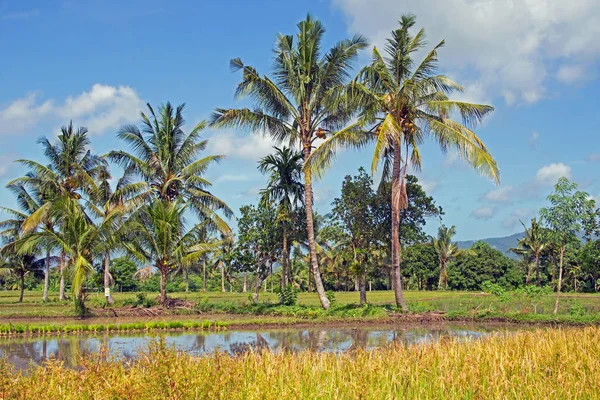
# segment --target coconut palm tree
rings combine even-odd
[[[121,214],[117,212],[113,213],[99,224],[94,223],[77,200],[66,196],[61,196],[53,201],[49,213],[51,219],[60,221],[60,230],[56,231],[43,228],[28,234],[18,242],[19,253],[26,254],[37,248],[58,248],[61,252],[61,262],[64,258],[64,265],[71,278],[72,291],[76,311],[80,314],[85,314],[85,280],[93,271],[93,264],[95,259],[101,252],[105,239],[104,232],[108,230],[107,226],[115,224],[120,218]]]
[[[235,254],[235,241],[233,235],[222,235],[221,240],[218,242],[213,241],[215,248],[212,254],[212,256],[209,262],[213,265],[213,268],[219,268],[221,275],[221,290],[224,294],[226,290],[225,286],[226,276],[230,271],[231,264]]]
[[[42,146],[49,164],[45,165],[31,160],[21,159],[16,161],[30,169],[26,175],[9,182],[8,186],[21,186],[27,189],[32,193],[36,193],[41,202],[36,208],[23,222],[22,230],[26,233],[41,227],[44,232],[61,229],[59,219],[64,217],[64,213],[53,213],[58,219],[52,221],[51,216],[55,204],[66,204],[65,199],[88,202],[93,199],[93,195],[98,191],[95,180],[99,172],[106,164],[105,160],[92,153],[89,148],[90,142],[87,129],[83,127],[75,129],[71,121],[67,126],[62,127],[57,142],[53,145],[45,136],[37,140]],[[60,270],[61,274],[59,298],[65,300],[65,283],[63,274],[65,266],[64,257],[61,256]]]
[[[448,95],[464,90],[461,86],[442,75],[437,74],[438,51],[444,44],[443,40],[426,54],[421,63],[415,63],[414,55],[426,45],[425,32],[422,28],[413,36],[409,30],[415,26],[415,15],[404,15],[400,21],[400,27],[392,32],[385,48],[388,57],[382,56],[377,48],[373,48],[372,63],[361,70],[357,77],[346,89],[347,94],[343,99],[359,106],[361,110],[358,121],[328,138],[312,155],[306,162],[305,167],[321,172],[330,165],[338,148],[345,147],[361,148],[370,141],[376,142],[371,167],[373,173],[383,163],[383,183],[391,180],[392,258],[393,282],[396,304],[407,311],[402,292],[400,265],[400,245],[399,236],[400,212],[408,206],[406,187],[406,177],[409,166],[419,169],[421,165],[419,146],[428,137],[439,143],[442,150],[453,149],[480,173],[498,182],[499,175],[496,163],[483,143],[470,128],[493,110],[490,106],[451,100]],[[458,113],[462,118],[462,123],[456,122],[451,117]]]
[[[142,262],[152,262],[154,267],[161,273],[160,290],[160,303],[167,308],[169,304],[166,292],[166,282],[169,274],[181,266],[196,263],[202,255],[215,249],[215,244],[200,241],[208,225],[206,221],[197,224],[187,229],[184,214],[191,207],[191,203],[184,203],[180,200],[169,201],[156,198],[153,202],[139,209],[129,220],[128,235],[129,240],[123,244],[129,253]]]
[[[536,280],[537,286],[541,286],[540,277],[539,266],[541,254],[547,248],[547,243],[543,229],[539,224],[536,218],[532,218],[530,228],[528,228],[522,223],[525,230],[524,237],[519,240],[516,248],[511,249],[512,252],[524,256],[525,259],[529,260],[533,259],[535,264],[536,274]],[[529,268],[526,279],[526,284],[529,284],[531,276],[531,268]]]
[[[132,153],[120,150],[112,151],[106,157],[136,175],[146,184],[145,196],[139,196],[140,200],[149,200],[156,198],[162,201],[174,202],[179,200],[190,203],[189,209],[193,211],[210,225],[219,230],[229,230],[227,224],[217,212],[221,212],[227,217],[231,217],[233,213],[226,203],[207,190],[212,184],[203,177],[209,166],[223,159],[222,155],[210,155],[198,159],[199,153],[205,150],[209,140],[200,140],[200,136],[206,125],[205,121],[199,122],[187,135],[183,130],[185,123],[183,116],[184,104],[175,108],[168,102],[156,114],[153,108],[148,104],[149,115],[141,112],[142,126],[124,125],[117,136],[132,147]]]
[[[88,203],[89,212],[98,220],[98,226],[102,228],[101,234],[104,239],[99,243],[100,251],[103,255],[103,277],[106,301],[110,304],[115,303],[109,291],[113,281],[110,272],[110,254],[121,247],[122,239],[125,234],[127,218],[141,202],[146,197],[144,192],[145,188],[145,182],[131,182],[131,170],[126,170],[123,175],[117,182],[114,190],[110,187],[111,175],[107,166],[99,170],[98,177],[99,184],[97,192],[94,196],[95,200]],[[113,223],[107,224],[110,219]],[[119,218],[114,218],[116,214]]]
[[[2,246],[0,249],[0,276],[15,276],[18,281],[18,286],[20,290],[19,303],[23,302],[25,283],[25,278],[28,274],[40,272],[44,269],[44,263],[51,263],[51,257],[45,258],[37,258],[40,249],[31,249],[29,253],[20,254],[18,245],[19,241],[23,236],[21,229],[22,224],[27,215],[11,209],[4,209],[5,212],[10,212],[14,217],[0,222],[0,237],[2,241]]]
[[[28,190],[23,184],[17,183],[13,183],[6,186],[14,195],[17,201],[18,206],[18,210],[2,207],[0,209],[12,216],[10,220],[4,221],[3,225],[6,227],[12,227],[15,223],[19,224],[19,231],[23,223],[27,217],[36,212],[45,202],[42,194],[35,190]],[[45,256],[44,279],[44,284],[42,300],[48,301],[49,280],[51,260],[52,260],[51,254],[52,248],[47,248]],[[54,230],[54,222],[45,217],[41,224],[45,229]]]
[[[282,289],[288,284],[289,273],[288,269],[289,263],[289,230],[293,215],[293,211],[302,201],[304,193],[304,187],[301,181],[302,164],[303,156],[301,152],[294,151],[288,147],[279,148],[274,146],[275,153],[264,157],[259,162],[259,171],[264,174],[269,172],[270,175],[267,187],[260,192],[261,198],[261,203],[275,203],[278,205],[277,212],[277,221],[281,224],[283,233],[282,242],[283,251],[282,254],[282,279],[281,283]]]
[[[297,36],[280,34],[276,40],[272,77],[261,76],[254,67],[246,65],[239,59],[233,59],[230,64],[233,70],[243,70],[242,82],[237,87],[236,94],[238,98],[250,97],[254,102],[254,108],[234,109],[216,109],[212,119],[212,125],[217,127],[242,128],[271,136],[277,143],[286,142],[300,146],[305,160],[310,156],[315,140],[323,138],[345,125],[352,115],[352,110],[347,109],[341,97],[341,87],[346,81],[358,51],[366,46],[366,39],[359,35],[339,42],[326,52],[322,53],[322,42],[325,29],[321,23],[309,15],[299,23]],[[320,274],[315,247],[315,235],[313,227],[313,205],[312,174],[310,169],[304,169],[306,219],[311,267],[322,308],[328,309],[330,305],[324,289]]]
[[[458,244],[451,242],[453,237],[456,233],[456,226],[449,227],[441,226],[439,229],[437,238],[433,238],[432,241],[433,246],[437,254],[440,264],[440,276],[438,286],[438,290],[445,290],[447,287],[448,276],[447,271],[447,264],[463,253],[467,253],[472,254],[472,252],[468,250],[460,250],[457,245]]]

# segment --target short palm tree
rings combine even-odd
[[[235,241],[233,235],[222,235],[220,242],[214,242],[215,247],[210,260],[214,268],[219,268],[221,275],[221,291],[225,293],[226,289],[225,286],[226,276],[230,271],[231,264],[235,254]]]
[[[169,304],[166,292],[166,284],[168,275],[182,266],[186,266],[197,262],[202,255],[215,249],[214,244],[200,241],[207,226],[206,222],[197,224],[187,229],[184,214],[190,205],[178,200],[171,201],[156,199],[153,202],[139,209],[130,219],[128,223],[128,240],[123,245],[131,255],[143,262],[152,262],[154,267],[161,273],[160,288],[160,303],[167,308]]]
[[[353,62],[356,58],[359,50],[366,46],[366,41],[361,35],[340,41],[325,53],[321,52],[323,37],[325,30],[321,23],[309,15],[299,23],[297,36],[280,34],[276,40],[273,73],[272,78],[260,75],[255,68],[244,64],[239,58],[231,61],[231,69],[243,71],[242,82],[237,86],[236,96],[240,98],[249,97],[254,100],[254,109],[216,109],[212,119],[212,125],[216,127],[241,128],[266,134],[272,137],[277,143],[287,142],[291,145],[299,145],[303,152],[304,160],[308,159],[312,151],[315,140],[324,138],[347,123],[352,116],[352,110],[346,108],[341,96],[341,88],[348,78]],[[313,224],[313,205],[312,174],[310,169],[304,169],[306,221],[309,246],[310,263],[321,305],[326,309],[330,306],[321,279],[315,247],[315,236]]]
[[[122,150],[112,151],[107,155],[109,159],[140,177],[146,185],[145,196],[140,196],[140,200],[149,200],[156,198],[162,201],[173,202],[179,200],[190,203],[190,209],[218,230],[229,229],[226,222],[219,216],[218,211],[229,217],[233,214],[230,208],[207,189],[212,184],[203,177],[210,165],[219,162],[224,156],[214,155],[197,158],[200,152],[204,151],[208,144],[208,140],[200,140],[200,135],[206,126],[206,122],[199,122],[187,135],[183,130],[185,123],[183,116],[184,104],[175,108],[168,102],[156,114],[153,108],[148,104],[149,115],[141,112],[142,124],[140,128],[134,125],[124,125],[117,136],[132,147],[131,153]]]
[[[261,191],[261,203],[273,203],[277,204],[277,211],[278,215],[277,220],[281,225],[283,234],[282,241],[283,252],[282,253],[282,279],[281,284],[283,289],[288,283],[289,273],[288,269],[289,263],[289,251],[290,245],[288,237],[294,209],[303,202],[304,190],[304,186],[301,181],[302,164],[303,156],[301,152],[294,151],[288,147],[279,148],[274,146],[275,153],[264,157],[259,162],[259,172],[270,174],[268,183],[266,188]]]
[[[447,289],[448,277],[447,268],[447,264],[463,253],[470,253],[472,252],[459,249],[456,243],[452,243],[452,239],[456,232],[456,226],[449,227],[441,226],[439,229],[437,238],[433,238],[432,243],[437,254],[440,265],[440,275],[438,285],[438,290],[443,290]]]
[[[413,36],[409,31],[415,24],[415,16],[409,15],[401,17],[400,27],[394,31],[386,46],[387,57],[383,57],[377,48],[373,48],[372,63],[359,72],[357,77],[347,88],[346,100],[357,105],[361,111],[357,122],[339,131],[322,144],[307,162],[306,168],[322,170],[331,164],[337,148],[344,147],[362,147],[370,141],[375,142],[375,149],[372,161],[372,173],[383,163],[383,183],[391,180],[392,258],[393,283],[397,306],[407,309],[402,292],[400,265],[400,249],[399,230],[401,210],[407,207],[406,177],[409,164],[416,168],[422,167],[419,146],[428,136],[438,142],[443,151],[453,149],[479,172],[497,181],[499,176],[496,163],[483,143],[470,128],[494,109],[490,106],[451,100],[448,95],[464,90],[461,86],[442,75],[437,75],[438,49],[444,45],[444,40],[428,52],[420,63],[415,63],[414,54],[425,47],[425,33],[423,28]],[[462,124],[452,119],[453,113],[462,116]],[[370,127],[366,133],[361,127]]]
[[[525,230],[524,237],[519,240],[517,247],[510,250],[515,253],[523,256],[528,260],[534,259],[536,273],[536,282],[538,286],[541,286],[539,267],[540,259],[542,253],[546,248],[548,244],[544,234],[543,228],[541,227],[536,218],[532,218],[530,228],[528,228],[522,223]],[[529,284],[531,276],[531,268],[529,268],[526,279],[526,284]]]

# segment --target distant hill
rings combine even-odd
[[[517,246],[517,241],[524,236],[524,232],[520,232],[509,236],[496,238],[488,238],[476,240],[460,241],[456,242],[461,249],[466,249],[471,248],[473,244],[479,241],[484,242],[488,244],[492,247],[500,251],[504,254],[511,258],[517,258],[516,254],[509,251],[509,249]]]

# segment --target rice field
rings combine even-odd
[[[370,351],[357,351],[339,355],[312,352],[290,353],[263,352],[232,356],[222,353],[204,357],[194,357],[179,353],[159,342],[151,344],[141,357],[126,364],[105,359],[102,353],[84,361],[80,371],[70,370],[54,360],[25,374],[15,370],[5,361],[0,361],[0,399],[207,399],[270,399],[293,398],[328,399],[391,399],[395,398],[428,399],[596,399],[600,391],[600,329],[596,327],[541,329],[510,334],[499,334],[482,340],[467,342],[448,340],[424,345],[400,346]]]

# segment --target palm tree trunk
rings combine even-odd
[[[447,272],[446,263],[443,259],[440,263],[440,275],[438,285],[438,290],[446,290],[447,286]]]
[[[312,204],[313,200],[311,171],[305,170],[304,174],[305,180],[305,203],[307,226],[307,232],[309,248],[310,263],[314,278],[315,288],[318,294],[321,305],[326,310],[330,308],[330,303],[325,291],[322,281],[317,258],[315,240],[313,215]],[[310,155],[310,143],[304,146],[304,160],[308,159]]]
[[[167,302],[166,286],[167,276],[167,272],[166,268],[157,268],[159,269],[161,274],[160,287],[160,301],[161,305],[165,306]]]
[[[561,291],[562,282],[563,266],[564,258],[565,246],[563,245],[560,250],[559,272],[557,291],[557,295],[555,305],[554,312],[552,313],[557,314],[559,305],[559,299]]]
[[[47,250],[45,263],[44,278],[43,300],[45,302],[49,300],[48,294],[49,286],[50,264],[50,251],[48,251]]]
[[[104,286],[106,302],[109,304],[113,304],[115,302],[110,294],[110,274],[109,270],[110,266],[110,256],[108,252],[105,254],[104,261]]]
[[[287,286],[288,282],[288,243],[287,225],[284,221],[283,228],[283,243],[282,266],[282,273],[281,286],[282,290]]]
[[[23,271],[20,275],[20,296],[18,302],[21,303],[23,302],[24,294],[25,277],[25,273]]]
[[[528,286],[530,282],[530,280],[532,273],[532,264],[530,263],[528,263],[528,270],[526,276],[526,286]]]
[[[540,258],[540,253],[536,254],[536,261],[535,259],[536,267],[536,276],[537,286],[540,287],[541,287],[540,274],[539,268]]]
[[[359,298],[359,305],[363,305],[367,303],[366,290],[366,271],[363,264],[361,267],[361,272],[357,275],[356,280],[358,284]],[[353,260],[356,266],[358,262],[356,245],[353,242]]]
[[[205,292],[206,292],[206,261],[207,260],[203,259],[203,281],[202,286],[203,284],[202,291]]]
[[[391,208],[392,230],[392,284],[395,294],[396,307],[401,307],[404,312],[409,310],[403,297],[400,266],[400,252],[399,231],[401,204],[401,184],[400,180],[401,168],[401,160],[400,145],[398,142],[394,147],[392,190]]]
[[[226,292],[225,285],[225,267],[224,263],[221,263],[221,289],[223,293]]]
[[[243,293],[246,293],[247,291],[247,272],[244,272],[243,281]]]
[[[188,293],[189,291],[189,279],[188,268],[186,268],[184,269],[185,279],[185,292]]]
[[[63,301],[66,300],[65,291],[65,281],[64,277],[65,261],[65,256],[64,252],[61,252],[60,259],[60,263],[59,270],[60,274],[59,293],[59,300]]]

